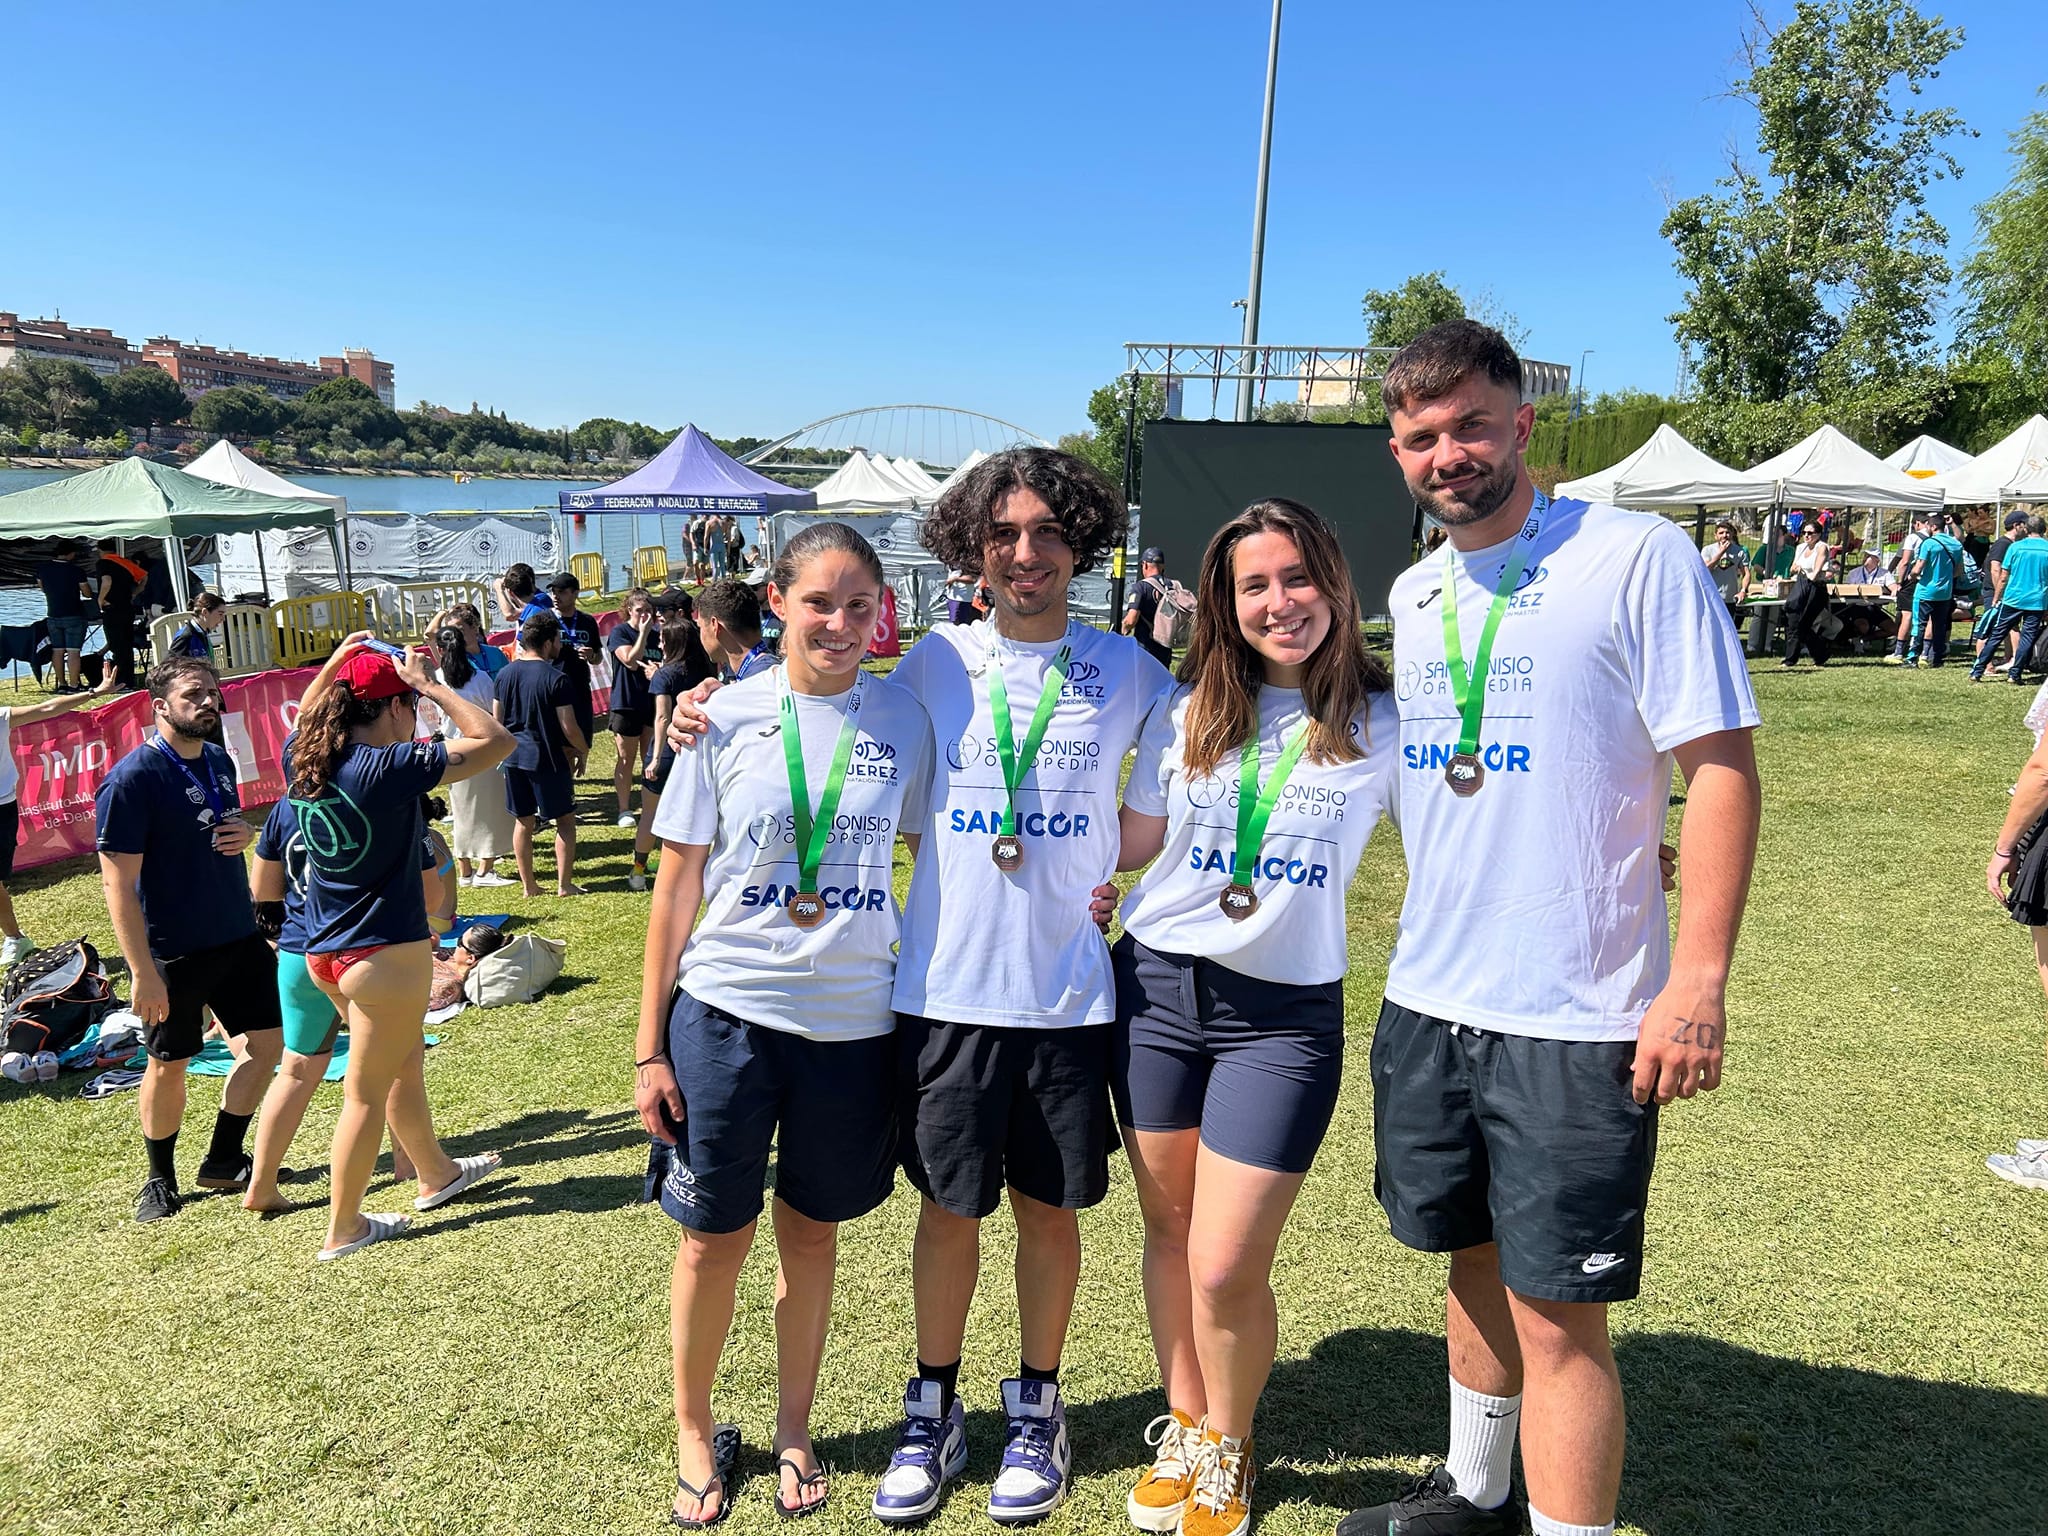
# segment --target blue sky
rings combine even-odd
[[[359,344],[395,361],[400,401],[481,402],[542,426],[603,414],[762,436],[880,401],[926,401],[981,409],[1051,436],[1083,425],[1087,392],[1119,371],[1124,341],[1233,339],[1246,278],[1268,7],[1259,1],[649,4],[71,5],[42,0],[11,14],[9,102],[0,136],[14,186],[0,218],[0,308],[304,358]],[[1659,226],[1665,199],[1706,189],[1746,114],[1724,98],[1745,9],[1740,0],[1460,6],[1293,0],[1286,11],[1265,269],[1263,339],[1332,345],[1361,342],[1360,294],[1434,267],[1520,315],[1530,356],[1588,365],[1588,388],[1671,388],[1678,358],[1665,319],[1679,295]],[[1930,96],[1958,106],[1982,136],[1957,146],[1967,174],[1932,197],[1963,255],[1974,205],[2004,183],[2006,138],[2048,76],[2048,5],[2036,0],[1959,0],[1944,13],[1969,34]]]

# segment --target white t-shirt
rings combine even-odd
[[[1458,798],[1443,777],[1461,729],[1446,672],[1440,599],[1445,560],[1433,554],[1396,578],[1389,600],[1395,619],[1395,680],[1401,718],[1401,829],[1411,876],[1385,994],[1396,1003],[1446,1021],[1514,1034],[1577,1040],[1629,1040],[1669,971],[1668,921],[1657,856],[1668,810],[1673,748],[1706,734],[1760,723],[1739,640],[1697,551],[1680,528],[1663,517],[1561,499],[1514,537],[1534,537],[1519,586],[1497,632],[1479,746],[1486,778],[1471,798]],[[1463,654],[1470,661],[1513,541],[1453,558]]]
[[[0,806],[12,803],[17,799],[19,782],[19,769],[12,755],[11,744],[11,709],[0,706]]]
[[[1122,759],[1173,687],[1169,673],[1128,638],[1074,623],[1063,641],[1029,645],[1002,639],[991,624],[937,626],[906,655],[890,680],[922,702],[933,734],[932,794],[905,910],[895,993],[896,1010],[953,1022],[1023,1027],[1068,1027],[1106,1023],[1115,1015],[1108,947],[1087,911],[1092,891],[1114,873],[1119,844],[1118,795]],[[1034,764],[1026,767],[1017,793],[1017,828],[1024,854],[1021,868],[1006,875],[990,858],[1006,802],[986,675],[992,645],[999,652],[1019,750],[1057,650],[1072,643],[1070,670]]]
[[[1304,752],[1287,780],[1263,838],[1252,885],[1260,906],[1242,922],[1229,919],[1218,906],[1219,895],[1232,879],[1241,765],[1237,752],[1228,753],[1213,774],[1189,779],[1182,764],[1189,694],[1183,691],[1147,725],[1124,799],[1130,810],[1168,818],[1165,846],[1123,905],[1123,925],[1138,941],[1155,950],[1212,959],[1239,973],[1278,983],[1306,985],[1336,981],[1347,972],[1345,897],[1380,813],[1393,813],[1399,761],[1399,716],[1391,693],[1370,698],[1353,719],[1352,736],[1366,756],[1346,763],[1316,764]],[[1300,691],[1266,686],[1259,691],[1260,786],[1267,784],[1287,739],[1307,717]]]
[[[929,780],[929,725],[914,696],[866,679],[854,690],[828,697],[795,695],[812,812],[818,807],[846,711],[859,694],[859,725],[849,772],[819,870],[819,891],[827,908],[826,920],[808,931],[789,921],[784,909],[799,883],[799,853],[779,720],[779,670],[720,689],[704,708],[711,723],[695,750],[680,754],[651,828],[663,840],[709,847],[704,876],[705,910],[681,957],[681,982],[693,997],[754,1024],[819,1038],[858,1039],[892,1031],[891,993],[899,919],[892,888],[893,842],[926,794]]]

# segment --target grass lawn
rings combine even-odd
[[[2048,1198],[1994,1180],[1982,1158],[2048,1128],[2043,1001],[2027,940],[1982,891],[1981,870],[2027,742],[2021,690],[1852,661],[1819,672],[1759,666],[1766,810],[1762,853],[1734,980],[1727,1085],[1665,1117],[1645,1296],[1615,1314],[1632,1431],[1621,1509],[1626,1529],[1652,1533],[2048,1532]],[[661,1527],[673,1484],[666,1294],[675,1229],[637,1197],[644,1154],[629,1087],[645,900],[624,890],[630,844],[593,781],[579,875],[597,893],[574,902],[469,899],[571,942],[566,976],[540,1006],[461,1015],[428,1058],[428,1084],[449,1150],[502,1149],[507,1170],[475,1196],[418,1220],[410,1238],[334,1266],[313,1266],[325,1212],[314,1205],[260,1224],[220,1197],[146,1229],[131,1220],[143,1170],[132,1098],[82,1103],[78,1073],[37,1088],[0,1084],[0,1532],[648,1533]],[[1396,1245],[1373,1198],[1367,1052],[1404,877],[1397,842],[1383,828],[1351,894],[1350,1073],[1337,1120],[1286,1237],[1280,1266],[1281,1356],[1259,1420],[1264,1536],[1328,1532],[1339,1512],[1390,1495],[1444,1445],[1443,1262]],[[1048,1531],[1120,1532],[1144,1424],[1161,1409],[1139,1297],[1139,1213],[1121,1162],[1107,1203],[1084,1217],[1085,1269],[1065,1372],[1080,1479]],[[815,1427],[839,1478],[818,1528],[874,1530],[866,1511],[912,1362],[908,1258],[915,1197],[902,1185],[887,1207],[843,1234],[839,1303]],[[992,1220],[963,1376],[974,1460],[933,1529],[979,1532],[1001,1424],[995,1385],[1017,1358],[1006,1219]],[[771,1429],[773,1259],[765,1229],[746,1274],[718,1400],[758,1449]],[[20,878],[15,897],[33,935],[111,937],[94,875],[71,864]],[[317,1097],[292,1160],[318,1174],[293,1190],[320,1201],[338,1086]],[[775,1529],[767,1455],[754,1449],[737,1492],[736,1529]],[[198,1078],[180,1160],[189,1186],[218,1088]],[[370,1209],[409,1207],[379,1174]]]

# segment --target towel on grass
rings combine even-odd
[[[225,1077],[233,1069],[235,1060],[225,1041],[215,1038],[206,1041],[200,1053],[187,1063],[188,1072],[196,1075]],[[326,1082],[339,1081],[345,1074],[350,1035],[344,1030],[337,1038],[331,1059],[321,1079]],[[425,1044],[430,1048],[438,1044],[439,1036],[425,1035]],[[140,1065],[144,1058],[139,1055],[131,1065]]]

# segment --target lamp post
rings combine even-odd
[[[1267,197],[1282,6],[1282,0],[1273,1],[1255,206],[1250,274],[1243,332],[1244,355],[1241,370],[1246,376],[1239,381],[1236,418],[1240,423],[1251,420],[1253,395],[1252,350],[1257,344]]]
[[[1583,399],[1583,383],[1586,360],[1596,349],[1588,348],[1583,350],[1577,373],[1578,382],[1574,387],[1564,434],[1560,470],[1566,478],[1571,476],[1570,451],[1572,428],[1579,414]]]

